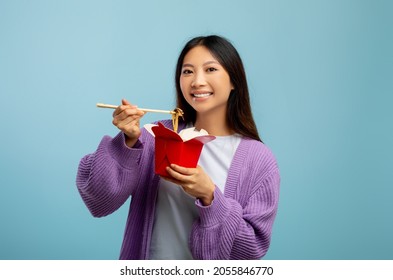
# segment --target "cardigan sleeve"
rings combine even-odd
[[[137,186],[140,172],[139,162],[142,152],[143,145],[139,140],[133,148],[130,148],[125,145],[125,138],[123,133],[119,133],[116,137],[112,138],[108,136],[103,137],[96,151],[82,158],[79,164],[76,180],[76,184],[79,192],[85,204],[93,216],[100,217],[108,215],[119,209],[129,197]]]
[[[239,202],[234,199],[228,198],[216,187],[212,204],[206,207],[199,204],[200,212],[200,219],[193,224],[190,240],[191,249],[195,259],[259,259],[265,255],[269,247],[273,223],[276,215],[278,202],[280,178],[278,168],[265,176],[256,182],[256,191],[252,194],[243,208]]]

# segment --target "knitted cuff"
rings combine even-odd
[[[202,227],[211,227],[218,224],[222,223],[223,219],[224,221],[229,212],[229,207],[228,202],[221,191],[217,186],[214,192],[214,198],[212,202],[209,206],[203,206],[201,201],[197,200],[196,203],[199,209],[200,219]]]
[[[125,138],[124,133],[120,132],[114,138],[109,141],[108,146],[108,151],[115,160],[124,168],[128,169],[136,163],[138,163],[142,153],[143,144],[139,141],[130,149],[125,143]]]

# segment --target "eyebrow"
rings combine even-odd
[[[210,64],[216,64],[220,65],[221,64],[217,61],[211,60],[212,61],[208,61],[204,63],[203,62],[203,66]],[[185,63],[187,64],[183,64],[182,67],[194,67],[194,65],[189,63]]]

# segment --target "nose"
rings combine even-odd
[[[204,73],[200,71],[196,71],[198,72],[195,72],[192,83],[191,82],[191,87],[196,88],[206,85],[206,81]]]

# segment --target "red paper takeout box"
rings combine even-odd
[[[180,166],[191,168],[195,168],[197,165],[203,145],[215,139],[215,137],[208,135],[198,136],[189,140],[184,141],[179,134],[167,128],[161,123],[159,121],[158,125],[151,128],[155,136],[155,173],[168,178],[169,175],[166,171],[166,167],[172,164],[176,164]]]

